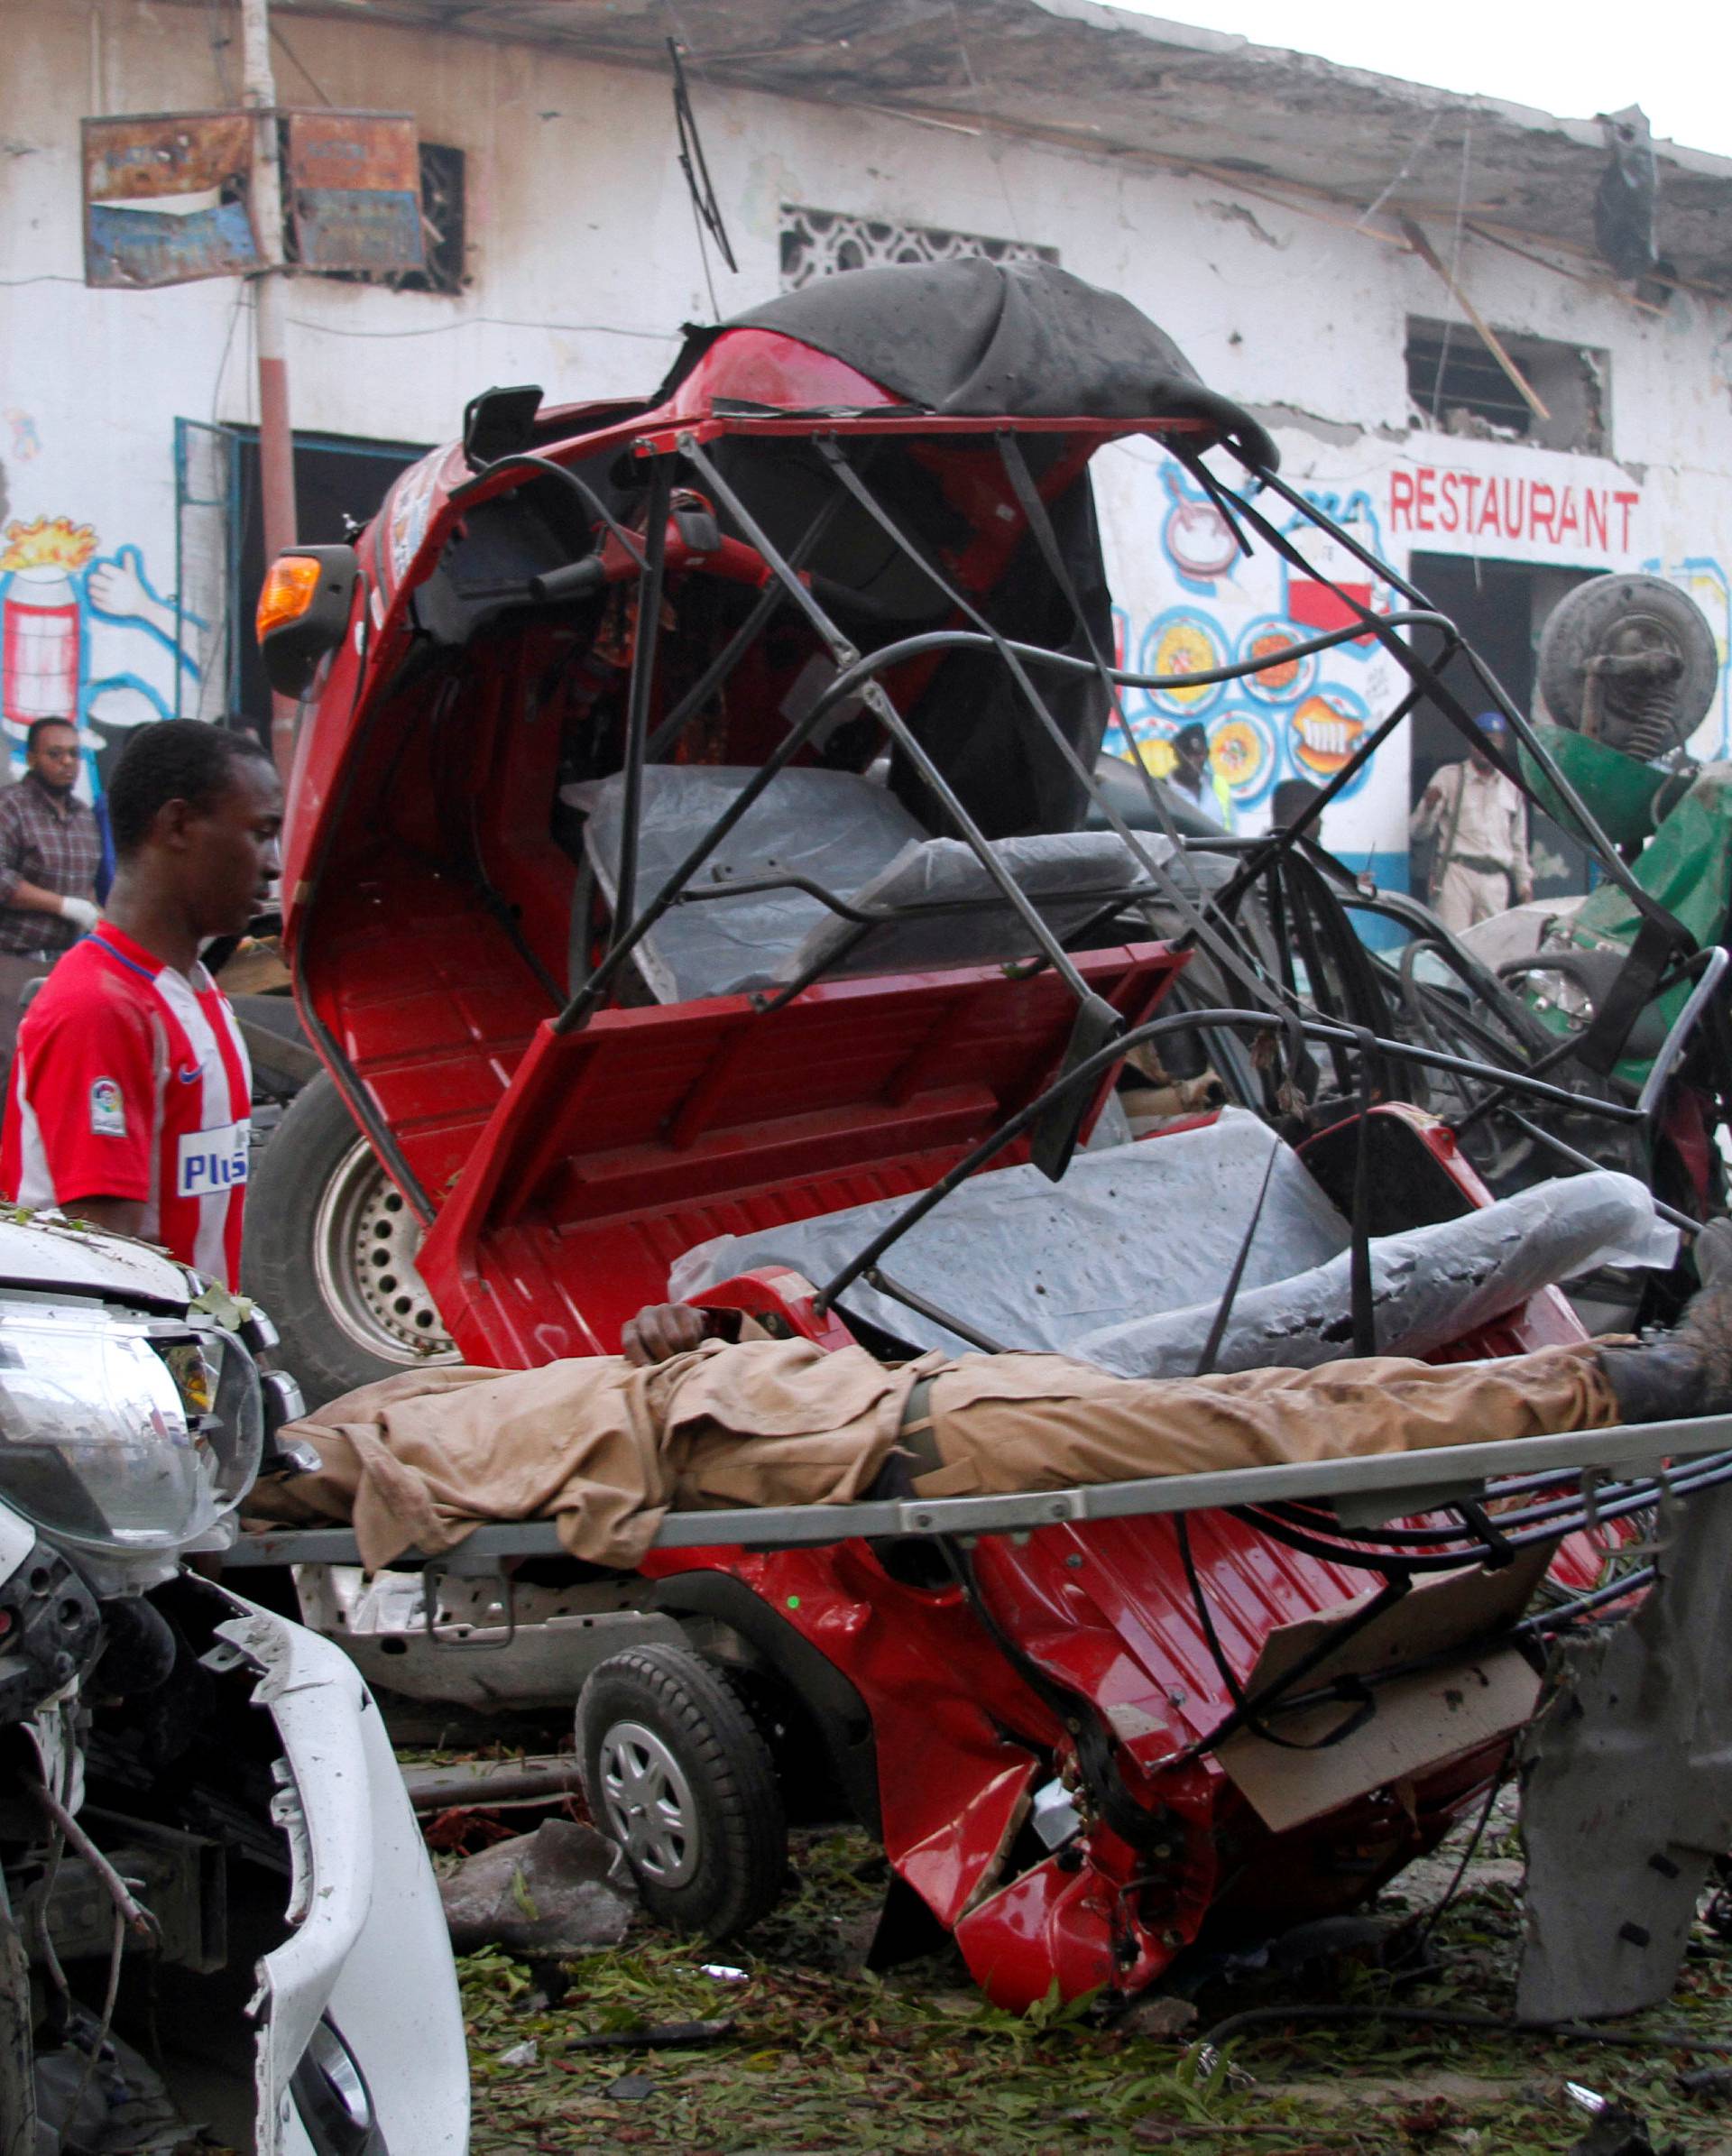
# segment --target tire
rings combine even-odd
[[[413,1263],[422,1239],[419,1226],[378,1162],[329,1077],[322,1073],[299,1092],[265,1147],[249,1184],[245,1212],[242,1285],[267,1312],[281,1336],[281,1359],[298,1379],[309,1407],[319,1406],[340,1394],[431,1360],[456,1360],[456,1350]]]
[[[1552,719],[1571,730],[1581,726],[1588,664],[1598,653],[1651,648],[1672,650],[1682,662],[1674,703],[1676,739],[1685,741],[1707,714],[1718,686],[1720,663],[1709,622],[1687,593],[1660,577],[1636,574],[1596,576],[1567,594],[1553,611],[1542,635],[1537,662],[1538,686]],[[1612,747],[1621,747],[1619,721],[1609,713],[1606,737]]]
[[[787,1828],[770,1752],[745,1705],[721,1672],[679,1646],[653,1646],[616,1654],[596,1667],[584,1686],[577,1706],[577,1742],[589,1810],[598,1829],[622,1846],[649,1912],[668,1926],[717,1942],[747,1929],[769,1911],[781,1894],[788,1865]]]

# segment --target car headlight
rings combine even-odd
[[[215,1328],[95,1308],[15,1302],[0,1304],[0,1497],[56,1542],[95,1552],[145,1553],[176,1550],[203,1534],[238,1503],[257,1471],[263,1429],[259,1377],[253,1359],[234,1334]]]
[[[386,2142],[375,2119],[370,2091],[359,2066],[340,2034],[328,2020],[321,2020],[315,2027],[306,2050],[291,2078],[291,2088],[299,2117],[318,2156],[389,2156]]]

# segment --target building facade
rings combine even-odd
[[[432,259],[424,278],[290,277],[289,367],[303,539],[336,539],[419,449],[456,434],[466,399],[488,384],[539,382],[551,401],[649,392],[677,350],[680,324],[728,315],[811,277],[962,250],[1045,258],[1126,295],[1172,335],[1207,382],[1253,409],[1276,436],[1286,473],[1466,626],[1517,697],[1531,695],[1534,639],[1552,603],[1584,575],[1649,567],[1691,589],[1714,626],[1724,665],[1698,754],[1732,751],[1732,265],[1700,236],[1732,220],[1732,162],[1662,149],[1657,275],[1620,281],[1583,240],[1584,195],[1606,158],[1595,128],[1398,85],[1069,0],[963,0],[952,51],[928,52],[920,10],[889,0],[864,34],[835,4],[686,10],[692,102],[735,268],[699,225],[682,166],[659,15],[597,32],[595,10],[548,1],[447,12],[437,0],[274,0],[278,103],[409,112],[418,121]],[[226,0],[9,0],[0,91],[5,378],[0,392],[0,604],[7,735],[46,709],[76,711],[98,749],[152,715],[264,710],[248,628],[260,565],[252,288],[234,276],[137,292],[85,287],[78,119],[237,105],[240,33]],[[1157,673],[1204,668],[1320,622],[1328,604],[1314,578],[1261,552],[1253,561],[1179,468],[1140,440],[1102,453],[1096,480],[1126,662]],[[1365,642],[1230,687],[1128,696],[1125,723],[1157,747],[1189,718],[1203,722],[1248,830],[1283,777],[1327,777],[1396,692],[1391,662]],[[1442,721],[1423,717],[1389,744],[1328,818],[1328,842],[1392,882],[1405,880],[1407,813],[1418,781],[1453,748]],[[1528,393],[1496,362],[1461,302],[1497,334]],[[1572,864],[1541,850],[1559,888]]]

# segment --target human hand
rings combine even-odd
[[[147,616],[153,603],[143,584],[142,557],[136,546],[123,546],[114,558],[99,560],[92,565],[87,576],[87,593],[92,605],[99,612],[124,621]]]
[[[99,909],[92,901],[67,894],[60,898],[59,909],[60,916],[76,926],[81,935],[89,934],[96,928],[100,918]]]
[[[1531,879],[1519,879],[1515,881],[1514,888],[1516,904],[1525,904],[1531,902],[1534,897],[1534,886]]]
[[[646,1305],[622,1328],[622,1351],[626,1360],[637,1368],[649,1368],[700,1346],[708,1336],[707,1313],[683,1303]]]

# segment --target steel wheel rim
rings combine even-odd
[[[355,1343],[382,1359],[406,1365],[456,1359],[456,1348],[415,1266],[423,1230],[364,1139],[356,1140],[320,1196],[314,1230],[314,1271],[321,1299],[341,1329]]]
[[[636,1868],[658,1885],[672,1888],[687,1884],[696,1874],[701,1852],[696,1808],[689,1783],[673,1752],[657,1733],[641,1723],[624,1721],[611,1725],[601,1742],[599,1765],[602,1802],[611,1831]]]

